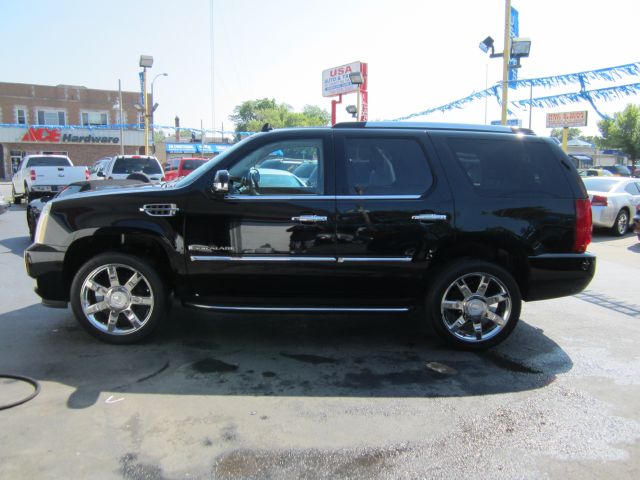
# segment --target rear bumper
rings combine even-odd
[[[529,279],[527,291],[523,293],[523,299],[527,301],[541,300],[574,295],[584,290],[588,285],[594,276],[596,267],[596,257],[588,253],[583,254],[548,254],[529,257]]]
[[[37,244],[33,244],[24,251],[24,258],[27,274],[36,280],[37,284],[35,291],[42,299],[43,306],[62,306],[61,302],[66,303],[69,299],[69,286],[67,280],[64,275],[64,262],[65,252],[50,246]]]

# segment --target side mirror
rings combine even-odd
[[[226,170],[218,170],[215,175],[213,184],[211,189],[213,193],[220,194],[224,194],[229,192],[229,188],[230,178],[229,172]]]
[[[101,171],[96,174],[98,178],[99,177],[104,178],[105,176],[104,172]]]

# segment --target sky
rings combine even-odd
[[[268,97],[299,111],[306,105],[315,105],[330,111],[332,99],[322,96],[322,71],[358,60],[369,64],[369,120],[389,120],[446,104],[502,80],[502,59],[490,59],[477,46],[488,34],[495,39],[496,51],[502,52],[505,0],[434,1],[430,0],[183,0],[174,2],[109,0],[104,2],[63,0],[3,0],[0,34],[0,57],[4,63],[0,81],[49,85],[66,84],[116,91],[119,78],[125,91],[139,91],[139,55],[153,55],[155,64],[149,71],[149,81],[164,72],[154,83],[157,125],[172,125],[177,114],[182,126],[198,128],[233,130],[229,117],[243,101]],[[520,36],[532,39],[531,56],[522,60],[519,78],[531,78],[591,70],[640,61],[637,21],[640,13],[640,2],[631,0],[513,0],[511,5],[519,11]],[[413,119],[417,121],[485,123],[485,101],[479,100],[462,109]],[[598,116],[585,102],[551,109],[533,109],[532,129],[546,136],[545,113],[589,109],[589,124],[583,132],[596,135]],[[637,95],[613,102],[597,102],[598,108],[608,116],[623,109],[627,103],[640,103]],[[579,91],[578,85],[568,85],[554,89],[534,88],[533,97]],[[487,122],[501,118],[499,105],[494,97],[486,102]],[[640,82],[639,77],[625,77],[613,83],[593,83],[594,88]],[[343,108],[356,100],[350,94],[338,108],[338,120],[351,120]],[[510,92],[510,100],[529,98],[528,88]],[[529,111],[513,110],[526,127],[529,123]]]

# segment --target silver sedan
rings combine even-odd
[[[583,179],[591,201],[593,222],[594,227],[603,227],[611,229],[612,235],[621,236],[628,231],[631,219],[640,203],[640,179],[619,177],[588,177]]]

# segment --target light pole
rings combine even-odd
[[[160,77],[164,76],[164,77],[168,76],[168,73],[161,73],[156,75],[153,79],[151,83],[151,100],[153,101],[155,100],[154,93],[154,84],[156,80]],[[155,145],[154,132],[153,124],[154,124],[153,118],[153,114],[155,111],[157,103],[154,102],[154,107],[150,115],[151,119],[152,119],[151,124],[151,136],[152,134],[151,141],[152,145]],[[155,146],[154,148],[154,154],[155,152]]]
[[[511,39],[510,34],[511,14],[510,0],[506,0],[505,23],[505,44],[503,53],[495,53],[493,37],[488,36],[479,44],[479,48],[486,53],[491,51],[490,58],[503,57],[502,98],[502,103],[501,124],[506,126],[507,122],[508,82],[509,68],[521,68],[520,59],[529,56],[531,44],[531,40],[527,38],[515,38]],[[517,60],[516,65],[510,65],[511,57]]]
[[[153,64],[153,57],[149,55],[140,55],[139,66],[143,68],[143,91],[144,125],[145,129],[144,133],[145,147],[145,155],[149,155],[149,143],[148,139],[149,125],[149,102],[147,94],[147,68],[151,68]]]

